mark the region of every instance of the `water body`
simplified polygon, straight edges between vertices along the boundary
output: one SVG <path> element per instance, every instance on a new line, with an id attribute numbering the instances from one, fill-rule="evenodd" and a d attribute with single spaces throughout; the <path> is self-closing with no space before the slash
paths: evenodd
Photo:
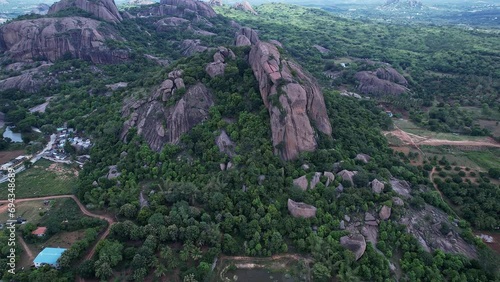
<path id="1" fill-rule="evenodd" d="M 22 138 L 21 133 L 14 133 L 11 129 L 11 127 L 7 127 L 4 132 L 3 135 L 4 138 L 9 138 L 13 141 L 11 142 L 23 142 Z"/>
<path id="2" fill-rule="evenodd" d="M 254 269 L 237 269 L 232 271 L 228 271 L 225 276 L 233 282 L 235 277 L 238 282 L 248 282 L 252 281 L 267 282 L 295 282 L 300 280 L 289 276 L 284 273 L 271 272 L 265 269 L 256 268 Z"/>

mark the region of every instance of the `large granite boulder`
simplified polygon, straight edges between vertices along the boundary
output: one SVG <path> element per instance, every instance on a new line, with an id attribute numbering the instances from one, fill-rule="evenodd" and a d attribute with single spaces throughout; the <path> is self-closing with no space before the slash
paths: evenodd
<path id="1" fill-rule="evenodd" d="M 355 76 L 359 83 L 358 88 L 359 91 L 365 94 L 378 95 L 398 95 L 410 91 L 407 87 L 408 84 L 405 78 L 401 75 L 394 69 L 390 67 L 385 67 L 377 69 L 376 71 L 364 71 L 358 72 Z"/>
<path id="2" fill-rule="evenodd" d="M 353 182 L 353 178 L 357 173 L 357 171 L 353 171 L 343 170 L 338 173 L 337 172 L 337 176 L 341 177 L 343 180 L 348 181 L 352 184 L 354 184 Z"/>
<path id="3" fill-rule="evenodd" d="M 364 253 L 366 249 L 366 242 L 364 236 L 360 234 L 353 234 L 355 235 L 345 236 L 340 238 L 340 244 L 347 249 L 354 253 L 356 261 L 357 260 L 359 260 Z"/>
<path id="4" fill-rule="evenodd" d="M 319 87 L 315 80 L 304 72 L 300 66 L 281 57 L 281 55 L 274 44 L 258 41 L 252 47 L 249 56 L 249 61 L 259 85 L 260 92 L 264 103 L 270 115 L 273 145 L 276 153 L 284 160 L 291 160 L 297 158 L 300 153 L 313 151 L 317 148 L 316 133 L 312 125 L 314 124 L 317 130 L 327 135 L 332 133 L 331 125 L 326 110 L 324 99 Z M 249 33 L 251 43 L 253 37 L 252 32 L 247 30 L 242 30 L 243 35 Z"/>
<path id="5" fill-rule="evenodd" d="M 228 49 L 224 47 L 218 47 L 218 48 L 213 57 L 214 58 L 214 62 L 208 64 L 205 69 L 208 74 L 212 78 L 216 76 L 223 75 L 225 70 L 226 65 L 226 61 L 229 59 L 233 59 L 236 57 L 232 50 Z"/>
<path id="6" fill-rule="evenodd" d="M 316 214 L 316 207 L 300 202 L 296 202 L 290 199 L 288 199 L 288 204 L 287 202 L 288 209 L 291 214 L 293 217 L 310 218 L 315 216 Z"/>
<path id="7" fill-rule="evenodd" d="M 385 184 L 380 181 L 376 179 L 374 179 L 371 183 L 372 192 L 378 194 L 379 194 L 384 190 Z"/>
<path id="8" fill-rule="evenodd" d="M 381 209 L 379 213 L 379 216 L 381 220 L 388 220 L 390 218 L 391 212 L 391 208 L 387 206 L 384 205 Z"/>
<path id="9" fill-rule="evenodd" d="M 240 46 L 248 46 L 253 45 L 260 41 L 256 31 L 252 29 L 246 27 L 242 27 L 236 34 L 235 45 L 239 47 Z"/>
<path id="10" fill-rule="evenodd" d="M 369 155 L 365 154 L 357 154 L 355 158 L 355 160 L 358 160 L 364 163 L 368 163 L 370 161 L 371 157 Z"/>

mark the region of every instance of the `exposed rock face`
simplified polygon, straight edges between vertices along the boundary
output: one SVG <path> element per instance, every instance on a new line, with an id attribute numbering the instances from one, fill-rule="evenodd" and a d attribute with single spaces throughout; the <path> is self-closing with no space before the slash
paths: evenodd
<path id="1" fill-rule="evenodd" d="M 404 203 L 402 199 L 398 197 L 394 197 L 392 198 L 394 205 L 400 206 L 404 206 Z"/>
<path id="2" fill-rule="evenodd" d="M 144 57 L 149 60 L 153 61 L 162 66 L 168 66 L 170 64 L 169 60 L 165 59 L 163 59 L 147 54 L 145 54 Z"/>
<path id="3" fill-rule="evenodd" d="M 469 258 L 473 259 L 477 258 L 477 248 L 472 244 L 468 243 L 459 235 L 461 230 L 450 222 L 449 217 L 445 212 L 435 207 L 425 204 L 425 208 L 420 210 L 412 209 L 410 212 L 403 216 L 399 222 L 407 227 L 407 231 L 415 237 L 426 251 L 433 251 L 439 249 L 448 253 L 462 254 Z M 442 222 L 451 227 L 451 234 L 443 235 L 440 230 Z"/>
<path id="4" fill-rule="evenodd" d="M 236 34 L 236 38 L 235 43 L 236 46 L 248 46 L 253 45 L 259 42 L 259 38 L 256 32 L 252 29 L 245 27 L 239 30 Z"/>
<path id="5" fill-rule="evenodd" d="M 364 163 L 368 163 L 370 161 L 371 157 L 369 155 L 365 154 L 357 154 L 355 158 L 355 160 L 358 160 Z"/>
<path id="6" fill-rule="evenodd" d="M 326 172 L 326 170 L 323 174 L 324 176 L 328 178 L 327 183 L 325 185 L 327 188 L 330 184 L 330 183 L 334 181 L 335 179 L 335 175 L 331 172 Z"/>
<path id="7" fill-rule="evenodd" d="M 366 225 L 367 226 L 363 226 L 361 230 L 361 234 L 366 238 L 366 241 L 370 242 L 374 245 L 372 246 L 376 246 L 378 237 L 378 226 L 374 226 Z"/>
<path id="8" fill-rule="evenodd" d="M 365 214 L 364 220 L 365 218 L 365 221 L 374 221 L 376 220 L 374 216 L 371 214 L 367 212 Z"/>
<path id="9" fill-rule="evenodd" d="M 190 21 L 182 18 L 174 17 L 168 17 L 160 20 L 155 23 L 156 29 L 158 31 L 170 31 L 181 26 L 188 24 Z"/>
<path id="10" fill-rule="evenodd" d="M 342 178 L 344 180 L 351 182 L 353 185 L 353 178 L 357 173 L 357 171 L 353 171 L 343 170 L 336 175 Z"/>
<path id="11" fill-rule="evenodd" d="M 306 176 L 305 175 L 298 178 L 293 181 L 293 184 L 298 187 L 305 191 L 308 187 L 308 181 Z"/>
<path id="12" fill-rule="evenodd" d="M 259 14 L 256 12 L 248 1 L 245 1 L 241 3 L 236 3 L 234 4 L 234 8 L 238 9 L 251 13 L 255 15 Z"/>
<path id="13" fill-rule="evenodd" d="M 382 220 L 386 220 L 390 218 L 391 212 L 391 208 L 387 206 L 384 205 L 380 211 L 379 214 L 380 219 Z"/>
<path id="14" fill-rule="evenodd" d="M 377 193 L 375 194 L 380 194 L 384 189 L 385 184 L 376 179 L 374 179 L 371 183 L 372 192 Z"/>
<path id="15" fill-rule="evenodd" d="M 310 218 L 315 216 L 316 214 L 316 207 L 300 202 L 296 202 L 290 199 L 288 199 L 288 204 L 287 204 L 289 212 L 290 212 L 293 217 Z"/>
<path id="16" fill-rule="evenodd" d="M 119 22 L 123 20 L 113 0 L 62 0 L 55 3 L 49 8 L 48 15 L 53 14 L 66 9 L 75 7 L 83 10 L 88 12 L 92 14 L 98 18 L 110 22 L 115 23 Z"/>
<path id="17" fill-rule="evenodd" d="M 327 54 L 331 51 L 330 50 L 319 45 L 313 45 L 313 47 L 317 49 L 321 54 Z"/>
<path id="18" fill-rule="evenodd" d="M 227 59 L 233 59 L 236 57 L 232 50 L 228 49 L 224 47 L 219 47 L 213 57 L 214 58 L 214 62 L 210 63 L 206 66 L 206 71 L 212 78 L 216 76 L 224 74 L 226 63 L 225 63 Z"/>
<path id="19" fill-rule="evenodd" d="M 405 198 L 409 198 L 411 197 L 410 192 L 411 194 L 411 189 L 410 185 L 407 181 L 401 180 L 395 178 L 391 178 L 390 180 L 390 184 L 391 184 L 393 190 L 401 196 Z"/>
<path id="20" fill-rule="evenodd" d="M 201 1 L 191 0 L 161 0 L 160 5 L 151 7 L 150 9 L 140 12 L 139 15 L 143 17 L 154 16 L 156 17 L 161 16 L 190 17 L 194 17 L 199 16 L 207 18 L 211 18 L 217 16 L 215 12 L 210 5 L 206 3 Z"/>
<path id="21" fill-rule="evenodd" d="M 126 104 L 123 110 L 124 116 L 130 116 L 123 126 L 121 137 L 125 138 L 130 128 L 137 127 L 138 134 L 143 136 L 153 150 L 160 151 L 166 143 L 174 144 L 178 142 L 181 135 L 187 132 L 193 127 L 207 118 L 209 109 L 213 104 L 212 96 L 206 86 L 200 83 L 193 86 L 189 87 L 183 97 L 172 106 L 168 107 L 164 106 L 165 102 L 169 102 L 173 98 L 173 92 L 184 87 L 184 83 L 179 78 L 181 72 L 176 71 L 169 73 L 169 78 L 162 83 L 162 84 L 148 99 L 135 102 L 132 101 Z"/>
<path id="22" fill-rule="evenodd" d="M 215 142 L 218 147 L 220 152 L 227 154 L 230 157 L 234 156 L 234 144 L 230 139 L 225 130 L 222 130 L 220 135 L 216 138 Z"/>
<path id="23" fill-rule="evenodd" d="M 54 78 L 50 76 L 41 74 L 42 72 L 48 68 L 52 64 L 44 64 L 39 67 L 23 71 L 21 75 L 16 76 L 7 78 L 0 81 L 0 91 L 4 91 L 10 89 L 16 89 L 28 92 L 33 93 L 37 92 L 42 86 L 46 86 L 54 82 Z"/>
<path id="24" fill-rule="evenodd" d="M 378 68 L 375 72 L 365 71 L 358 72 L 355 77 L 359 82 L 358 88 L 361 92 L 365 94 L 380 95 L 398 95 L 407 92 L 408 90 L 407 86 L 408 84 L 405 78 L 401 75 L 394 69 L 389 67 L 382 68 Z"/>
<path id="25" fill-rule="evenodd" d="M 54 61 L 66 54 L 69 53 L 74 57 L 90 61 L 96 64 L 107 63 L 117 63 L 128 59 L 128 52 L 121 50 L 111 50 L 105 46 L 105 41 L 110 39 L 122 41 L 123 39 L 117 35 L 117 33 L 109 29 L 100 27 L 101 22 L 92 19 L 80 17 L 66 18 L 44 18 L 29 20 L 15 21 L 0 27 L 0 52 L 5 52 L 14 59 L 20 61 L 30 61 L 37 58 L 45 58 L 50 61 Z"/>
<path id="26" fill-rule="evenodd" d="M 330 135 L 332 131 L 331 125 L 327 114 L 323 96 L 316 82 L 304 73 L 300 66 L 282 58 L 275 45 L 259 41 L 252 47 L 249 57 L 249 61 L 255 76 L 259 83 L 260 92 L 265 105 L 270 113 L 273 145 L 276 153 L 280 155 L 283 160 L 294 160 L 301 152 L 314 151 L 317 145 L 314 128 L 313 130 L 312 123 L 316 125 L 317 129 L 325 134 Z M 255 37 L 252 32 L 242 29 L 241 33 L 252 42 Z"/>
<path id="27" fill-rule="evenodd" d="M 366 242 L 364 236 L 360 234 L 353 234 L 355 235 L 345 236 L 340 238 L 340 244 L 344 247 L 353 252 L 355 256 L 355 259 L 358 260 L 364 253 L 366 249 Z"/>
<path id="28" fill-rule="evenodd" d="M 201 45 L 201 40 L 197 39 L 187 39 L 182 42 L 181 46 L 182 54 L 185 56 L 190 56 L 196 53 L 200 53 L 205 51 L 209 48 Z"/>

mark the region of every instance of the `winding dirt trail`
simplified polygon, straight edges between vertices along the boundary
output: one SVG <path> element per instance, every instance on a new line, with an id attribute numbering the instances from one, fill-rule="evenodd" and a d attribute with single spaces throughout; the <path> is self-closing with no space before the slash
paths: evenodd
<path id="1" fill-rule="evenodd" d="M 48 200 L 52 199 L 69 198 L 73 199 L 77 204 L 82 213 L 88 216 L 101 219 L 101 220 L 105 220 L 108 222 L 108 226 L 104 233 L 101 235 L 97 241 L 98 242 L 105 239 L 109 235 L 111 227 L 116 221 L 113 217 L 105 215 L 101 215 L 95 214 L 87 210 L 83 204 L 79 200 L 75 195 L 58 195 L 54 196 L 38 197 L 30 198 L 26 198 L 16 199 L 14 203 L 18 203 L 32 201 Z M 85 260 L 90 260 L 95 253 L 96 248 L 97 246 L 97 242 L 85 258 Z M 33 255 L 24 241 L 20 238 L 21 243 L 27 252 L 28 256 L 32 259 Z M 6 211 L 8 207 L 7 205 L 0 206 L 0 213 Z M 4 204 L 10 202 L 7 200 L 0 200 L 0 203 Z"/>
<path id="2" fill-rule="evenodd" d="M 416 135 L 405 131 L 396 126 L 395 125 L 395 130 L 384 132 L 384 136 L 389 134 L 395 136 L 407 145 L 413 146 L 417 149 L 424 155 L 419 146 L 425 145 L 430 146 L 441 146 L 445 145 L 452 146 L 456 146 L 477 148 L 484 147 L 500 148 L 500 143 L 496 141 L 490 137 L 485 137 L 484 139 L 475 141 L 467 140 L 456 140 L 438 139 L 430 137 Z"/>

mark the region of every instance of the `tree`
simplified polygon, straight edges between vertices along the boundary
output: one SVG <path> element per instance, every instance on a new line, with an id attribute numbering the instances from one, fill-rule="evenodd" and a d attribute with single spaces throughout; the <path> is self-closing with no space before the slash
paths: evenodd
<path id="1" fill-rule="evenodd" d="M 488 174 L 491 178 L 496 179 L 500 179 L 500 168 L 491 168 L 488 170 Z"/>
<path id="2" fill-rule="evenodd" d="M 124 204 L 120 209 L 119 214 L 125 216 L 126 218 L 133 219 L 137 216 L 137 211 L 138 211 L 136 206 L 132 204 L 128 203 L 126 204 Z"/>
<path id="3" fill-rule="evenodd" d="M 96 261 L 94 265 L 95 269 L 95 273 L 96 277 L 101 279 L 102 280 L 106 280 L 113 275 L 113 272 L 111 267 L 108 261 L 102 260 L 100 259 Z"/>
<path id="4" fill-rule="evenodd" d="M 329 281 L 329 278 L 331 278 L 331 274 L 329 269 L 323 264 L 319 262 L 316 262 L 313 267 L 312 272 L 314 279 L 314 281 Z"/>

